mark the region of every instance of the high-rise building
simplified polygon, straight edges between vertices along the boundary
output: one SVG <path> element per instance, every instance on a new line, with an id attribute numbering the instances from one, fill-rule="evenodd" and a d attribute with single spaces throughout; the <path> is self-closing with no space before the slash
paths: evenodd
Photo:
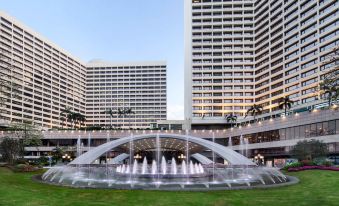
<path id="1" fill-rule="evenodd" d="M 65 107 L 69 107 L 76 112 L 85 113 L 85 105 L 86 67 L 82 62 L 62 49 L 13 18 L 0 11 L 0 52 L 1 56 L 0 63 L 2 77 L 8 76 L 12 78 L 8 80 L 18 84 L 16 97 L 9 98 L 1 104 L 1 119 L 10 122 L 34 121 L 39 126 L 48 128 L 61 126 L 62 121 L 60 118 L 60 113 Z M 12 91 L 2 87 L 1 91 L 1 95 L 11 95 Z"/>
<path id="2" fill-rule="evenodd" d="M 255 104 L 263 106 L 263 113 L 271 113 L 279 109 L 278 104 L 283 97 L 288 97 L 293 100 L 295 106 L 305 104 L 311 105 L 319 99 L 318 85 L 327 69 L 333 66 L 333 61 L 323 65 L 324 60 L 332 54 L 335 47 L 339 45 L 339 2 L 331 0 L 277 0 L 273 1 L 265 0 L 186 0 L 185 5 L 185 50 L 185 118 L 197 124 L 202 122 L 225 123 L 225 116 L 229 114 L 244 116 L 248 108 Z"/>
<path id="3" fill-rule="evenodd" d="M 86 114 L 88 126 L 114 127 L 131 128 L 149 128 L 151 123 L 156 123 L 157 120 L 166 120 L 166 69 L 166 62 L 133 62 L 117 63 L 98 61 L 94 61 L 87 64 L 87 79 L 86 102 Z M 119 114 L 118 111 L 125 111 L 131 108 L 131 113 Z M 112 116 L 105 111 L 112 109 L 114 114 Z"/>
<path id="4" fill-rule="evenodd" d="M 119 110 L 124 111 L 131 107 L 132 114 L 117 114 L 112 117 L 112 125 L 118 127 L 149 128 L 151 123 L 166 119 L 166 62 L 138 62 L 125 63 L 91 62 L 87 64 L 79 60 L 48 40 L 7 14 L 0 12 L 0 61 L 1 83 L 9 77 L 8 81 L 20 85 L 17 87 L 9 89 L 1 85 L 1 106 L 1 123 L 16 122 L 33 122 L 37 125 L 45 128 L 60 127 L 73 127 L 72 121 L 67 121 L 59 116 L 65 108 L 69 108 L 74 112 L 86 114 L 87 118 L 85 125 L 110 127 L 111 123 L 110 116 L 104 112 L 111 108 L 115 113 Z"/>

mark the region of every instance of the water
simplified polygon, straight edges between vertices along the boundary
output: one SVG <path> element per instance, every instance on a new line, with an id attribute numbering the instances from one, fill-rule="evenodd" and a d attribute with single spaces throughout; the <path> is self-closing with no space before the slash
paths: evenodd
<path id="1" fill-rule="evenodd" d="M 171 164 L 171 174 L 175 174 L 173 175 L 177 174 L 177 167 L 175 158 L 173 156 Z"/>
<path id="2" fill-rule="evenodd" d="M 231 147 L 233 146 L 232 141 L 232 137 L 230 136 L 228 140 L 228 146 Z"/>
<path id="3" fill-rule="evenodd" d="M 137 174 L 138 168 L 138 164 L 137 160 L 134 160 L 134 162 L 132 172 L 133 174 Z"/>
<path id="4" fill-rule="evenodd" d="M 147 160 L 146 155 L 143 160 L 142 169 L 142 174 L 146 174 L 147 172 Z"/>
<path id="5" fill-rule="evenodd" d="M 218 184 L 224 184 L 230 188 L 237 184 L 250 186 L 261 184 L 265 185 L 270 184 L 277 184 L 288 181 L 283 174 L 273 168 L 269 168 L 244 165 L 221 165 L 216 167 L 215 162 L 216 159 L 213 145 L 212 150 L 213 165 L 203 165 L 190 159 L 189 142 L 190 138 L 186 130 L 186 147 L 179 152 L 186 153 L 186 157 L 177 162 L 176 156 L 171 156 L 171 164 L 167 164 L 165 156 L 161 155 L 162 148 L 161 147 L 160 137 L 158 133 L 155 136 L 155 154 L 149 165 L 145 155 L 141 164 L 138 161 L 133 159 L 134 155 L 134 138 L 131 134 L 129 141 L 129 161 L 119 165 L 111 165 L 107 164 L 107 152 L 102 154 L 106 156 L 105 163 L 98 164 L 70 165 L 52 168 L 45 173 L 42 177 L 43 180 L 58 184 L 80 186 L 103 187 L 121 187 L 118 185 L 128 185 L 128 187 L 136 187 L 134 186 L 149 188 L 149 186 L 162 187 L 169 185 L 173 188 L 178 185 L 181 189 L 186 187 L 185 185 L 196 185 L 193 187 L 199 187 L 203 185 L 208 188 Z M 240 152 L 249 157 L 248 148 L 248 139 L 241 137 Z M 77 155 L 82 154 L 81 149 L 83 144 L 78 136 L 77 145 Z M 91 149 L 91 136 L 89 133 L 88 140 L 88 149 Z M 215 141 L 215 135 L 213 132 L 213 144 Z M 228 146 L 232 145 L 230 137 Z M 107 135 L 107 143 L 109 139 Z"/>
<path id="6" fill-rule="evenodd" d="M 181 174 L 186 175 L 187 173 L 187 168 L 185 160 L 182 161 L 181 170 Z"/>
<path id="7" fill-rule="evenodd" d="M 152 161 L 152 166 L 151 170 L 153 175 L 157 174 L 157 164 L 155 160 Z"/>
<path id="8" fill-rule="evenodd" d="M 212 151 L 213 165 L 213 182 L 215 182 L 215 156 L 214 147 Z M 213 140 L 213 143 L 215 143 L 215 134 L 214 131 L 212 135 L 214 136 L 212 136 Z"/>
<path id="9" fill-rule="evenodd" d="M 165 175 L 167 171 L 167 167 L 166 160 L 164 156 L 162 156 L 161 165 L 161 171 L 163 175 Z"/>

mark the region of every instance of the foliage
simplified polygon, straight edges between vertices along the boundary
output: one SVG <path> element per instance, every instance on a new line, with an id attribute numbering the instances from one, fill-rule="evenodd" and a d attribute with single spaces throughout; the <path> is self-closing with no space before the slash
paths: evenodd
<path id="1" fill-rule="evenodd" d="M 337 47 L 333 48 L 333 52 L 329 53 L 325 59 L 322 63 L 323 64 L 325 69 L 323 71 L 322 77 L 323 81 L 320 82 L 319 86 L 320 94 L 324 94 L 324 96 L 328 101 L 330 107 L 333 100 L 334 101 L 335 101 L 339 99 L 339 52 L 339 46 L 335 46 Z"/>
<path id="2" fill-rule="evenodd" d="M 301 161 L 303 160 L 307 160 L 311 161 L 315 158 L 320 157 L 324 157 L 328 153 L 328 149 L 326 144 L 321 141 L 311 139 L 313 140 L 307 141 L 309 140 L 300 141 L 293 147 L 291 151 L 291 155 Z"/>
<path id="3" fill-rule="evenodd" d="M 290 109 L 292 107 L 293 101 L 288 98 L 290 97 L 286 97 L 282 98 L 279 102 L 279 107 L 280 109 L 284 109 L 285 117 L 287 114 L 287 109 Z"/>
<path id="4" fill-rule="evenodd" d="M 22 140 L 16 138 L 4 137 L 1 142 L 0 145 L 0 152 L 4 161 L 6 161 L 8 164 L 13 165 L 17 159 L 18 159 L 23 155 L 24 151 L 24 146 Z"/>
<path id="5" fill-rule="evenodd" d="M 288 170 L 290 168 L 296 168 L 304 166 L 303 163 L 299 162 L 295 162 L 291 163 L 287 165 L 284 167 L 283 166 L 283 170 Z"/>
<path id="6" fill-rule="evenodd" d="M 64 154 L 64 149 L 60 147 L 55 147 L 52 151 L 52 157 L 56 164 L 58 162 L 62 159 L 62 157 Z"/>
<path id="7" fill-rule="evenodd" d="M 0 118 L 3 118 L 3 114 L 6 113 L 6 103 L 11 101 L 13 99 L 18 98 L 18 94 L 20 93 L 20 89 L 21 87 L 15 79 L 15 75 L 12 71 L 14 67 L 10 58 L 6 57 L 5 52 L 5 51 L 0 48 L 0 74 L 1 72 L 0 79 Z M 9 55 L 11 54 L 6 54 Z"/>
<path id="8" fill-rule="evenodd" d="M 19 164 L 14 167 L 16 172 L 31 172 L 37 170 L 38 168 L 32 165 L 28 164 Z"/>
<path id="9" fill-rule="evenodd" d="M 42 144 L 41 140 L 43 137 L 42 131 L 37 128 L 34 124 L 30 123 L 13 123 L 6 129 L 14 132 L 14 137 L 15 137 L 23 141 L 23 145 L 26 146 L 34 146 L 36 147 L 41 145 Z"/>
<path id="10" fill-rule="evenodd" d="M 86 120 L 86 116 L 78 112 L 76 112 L 72 111 L 70 107 L 66 107 L 66 108 L 62 110 L 60 114 L 60 118 L 62 121 L 62 127 L 64 126 L 64 122 L 71 122 L 73 128 L 77 126 L 77 124 L 79 124 L 79 128 L 81 128 L 81 126 Z"/>
<path id="11" fill-rule="evenodd" d="M 254 121 L 256 119 L 256 115 L 258 115 L 262 113 L 263 107 L 261 105 L 257 105 L 255 104 L 249 108 L 246 113 L 245 118 L 250 114 L 250 115 L 254 117 Z"/>

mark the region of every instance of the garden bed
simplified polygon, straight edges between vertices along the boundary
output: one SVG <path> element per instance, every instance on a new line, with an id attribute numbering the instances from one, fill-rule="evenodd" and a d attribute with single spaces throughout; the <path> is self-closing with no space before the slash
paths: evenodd
<path id="1" fill-rule="evenodd" d="M 329 166 L 302 166 L 300 167 L 294 167 L 288 168 L 288 172 L 294 172 L 308 170 L 326 170 L 335 171 L 339 171 L 339 167 Z"/>

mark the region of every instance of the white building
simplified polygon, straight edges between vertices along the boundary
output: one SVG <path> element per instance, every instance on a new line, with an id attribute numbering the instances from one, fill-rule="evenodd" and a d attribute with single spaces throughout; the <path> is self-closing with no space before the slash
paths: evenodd
<path id="1" fill-rule="evenodd" d="M 166 62 L 135 62 L 115 63 L 98 61 L 94 61 L 87 64 L 87 80 L 86 103 L 86 109 L 87 125 L 92 127 L 96 125 L 107 128 L 111 126 L 111 118 L 113 127 L 132 128 L 149 128 L 151 123 L 156 123 L 157 120 L 166 120 L 166 113 L 167 109 L 166 100 Z M 115 113 L 116 111 L 131 108 L 133 113 L 124 115 L 114 114 L 112 118 L 109 114 L 104 112 L 111 108 Z"/>
<path id="2" fill-rule="evenodd" d="M 16 98 L 11 98 L 2 105 L 1 119 L 7 122 L 13 122 L 32 121 L 39 126 L 48 128 L 55 127 L 60 127 L 61 122 L 60 117 L 60 112 L 66 107 L 70 107 L 76 112 L 85 113 L 85 105 L 86 67 L 82 62 L 59 47 L 15 19 L 0 11 L 0 51 L 1 55 L 0 64 L 2 74 L 1 77 L 4 78 L 4 74 L 9 74 L 14 82 L 19 85 L 19 92 Z M 1 95 L 9 95 L 12 91 L 6 91 Z"/>
<path id="3" fill-rule="evenodd" d="M 17 97 L 12 97 L 1 105 L 1 123 L 29 121 L 44 128 L 61 127 L 72 127 L 71 121 L 63 121 L 59 114 L 66 108 L 71 108 L 72 111 L 87 115 L 86 125 L 107 127 L 111 126 L 110 115 L 103 113 L 109 108 L 114 110 L 130 108 L 135 114 L 124 115 L 120 117 L 116 114 L 112 119 L 112 125 L 116 127 L 129 128 L 149 128 L 151 123 L 166 119 L 166 62 L 135 62 L 115 63 L 95 61 L 87 64 L 71 55 L 48 40 L 7 14 L 0 12 L 0 51 L 1 81 L 6 79 L 4 74 L 8 74 L 12 81 L 19 85 Z M 12 92 L 1 88 L 1 95 L 10 96 Z"/>
<path id="4" fill-rule="evenodd" d="M 278 110 L 278 103 L 280 99 L 286 96 L 295 101 L 294 105 L 313 104 L 319 97 L 317 89 L 325 70 L 334 64 L 321 64 L 339 43 L 339 2 L 331 0 L 277 0 L 273 1 L 265 0 L 246 0 L 242 1 L 220 0 L 190 0 L 185 2 L 185 47 L 186 51 L 185 76 L 185 119 L 190 120 L 193 124 L 214 123 L 226 123 L 225 116 L 232 113 L 239 116 L 243 116 L 249 107 L 255 104 L 265 107 L 263 113 L 268 113 Z"/>

